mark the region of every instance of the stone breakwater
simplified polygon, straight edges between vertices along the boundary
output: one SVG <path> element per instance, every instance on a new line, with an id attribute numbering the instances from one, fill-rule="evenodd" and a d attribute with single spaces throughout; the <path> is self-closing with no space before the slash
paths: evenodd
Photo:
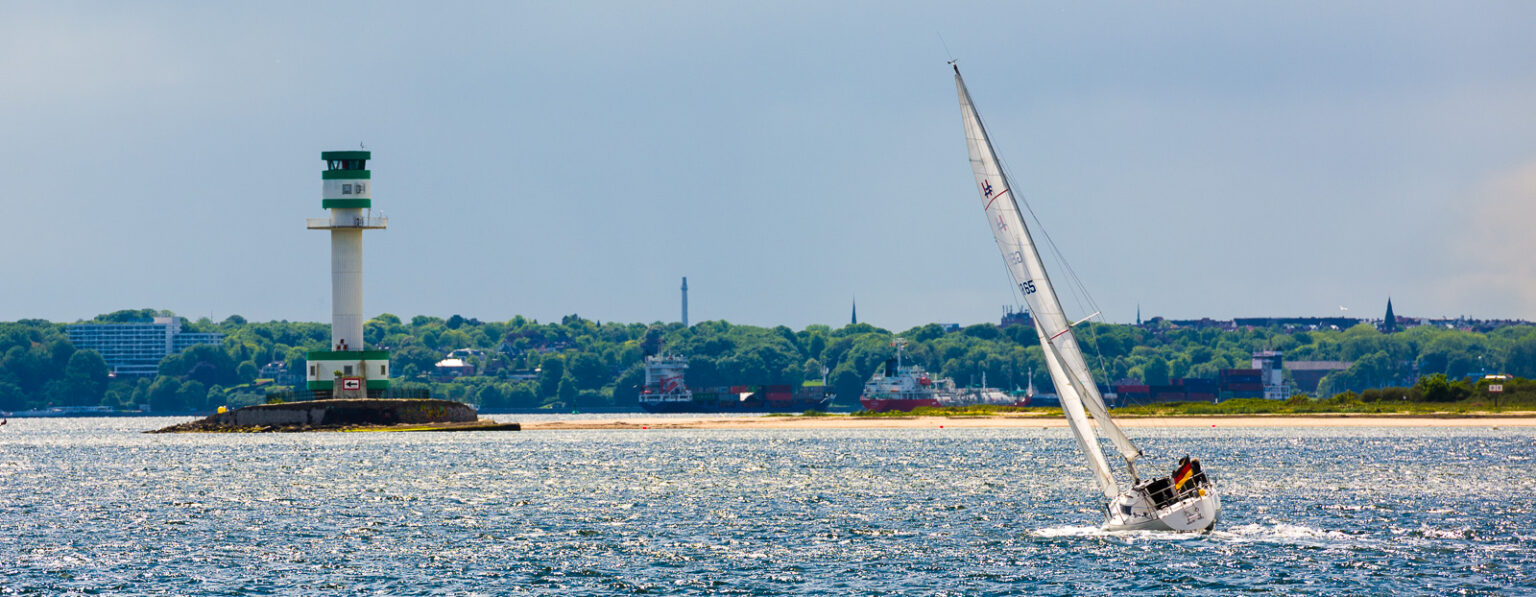
<path id="1" fill-rule="evenodd" d="M 467 404 L 439 399 L 336 399 L 256 405 L 216 414 L 197 420 L 160 429 L 154 433 L 193 432 L 298 431 L 340 430 L 349 428 L 436 425 L 455 428 L 469 428 L 480 422 L 477 411 Z"/>

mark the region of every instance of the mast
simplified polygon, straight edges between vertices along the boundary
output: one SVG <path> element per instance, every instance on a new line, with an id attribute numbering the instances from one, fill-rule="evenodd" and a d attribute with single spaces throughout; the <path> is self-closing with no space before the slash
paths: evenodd
<path id="1" fill-rule="evenodd" d="M 1096 478 L 1109 497 L 1114 497 L 1113 481 L 1084 411 L 1091 412 L 1100 429 L 1112 442 L 1135 478 L 1134 461 L 1142 454 L 1109 417 L 1104 401 L 1092 379 L 1089 369 L 1035 244 L 1026 226 L 1012 189 L 956 65 L 955 77 L 970 160 L 988 221 L 1011 276 L 1031 311 L 1051 375 L 1070 424 L 1094 470 Z"/>

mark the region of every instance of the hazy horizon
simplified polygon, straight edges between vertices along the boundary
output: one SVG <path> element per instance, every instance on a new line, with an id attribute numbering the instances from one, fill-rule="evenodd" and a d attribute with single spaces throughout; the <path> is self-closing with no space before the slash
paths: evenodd
<path id="1" fill-rule="evenodd" d="M 762 325 L 845 324 L 856 296 L 860 321 L 896 331 L 927 323 L 995 322 L 1017 300 L 980 211 L 968 168 L 949 58 L 955 56 L 1014 182 L 1112 323 L 1144 318 L 1382 316 L 1388 296 L 1403 316 L 1535 320 L 1536 188 L 1536 5 L 1513 2 L 1466 5 L 1408 2 L 1246 4 L 794 2 L 753 5 L 708 3 L 356 3 L 228 5 L 81 3 L 0 4 L 0 202 L 0 256 L 12 289 L 0 299 L 0 320 L 77 321 L 125 308 L 168 309 L 190 318 L 329 322 L 329 245 L 325 234 L 304 229 L 303 219 L 320 216 L 320 151 L 368 147 L 375 209 L 390 217 L 390 229 L 365 234 L 365 313 L 559 321 L 563 315 L 629 323 L 678 320 L 680 277 L 690 280 L 690 320 Z M 1069 316 L 1093 311 L 1064 295 Z"/>

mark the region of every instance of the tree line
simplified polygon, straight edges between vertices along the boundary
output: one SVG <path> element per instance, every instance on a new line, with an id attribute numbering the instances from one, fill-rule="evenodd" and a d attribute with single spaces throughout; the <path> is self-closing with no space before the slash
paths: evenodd
<path id="1" fill-rule="evenodd" d="M 636 407 L 645 355 L 665 352 L 690 357 L 689 386 L 793 384 L 824 381 L 837 396 L 834 407 L 855 407 L 864 382 L 895 352 L 894 338 L 906 338 L 905 360 L 962 384 L 1022 389 L 1032 379 L 1038 391 L 1053 391 L 1032 327 L 978 324 L 952 330 L 933 323 L 895 332 L 863 323 L 843 326 L 761 327 L 706 320 L 686 328 L 677 323 L 603 323 L 572 315 L 545 324 L 520 316 L 498 323 L 463 317 L 413 316 L 409 321 L 384 313 L 364 323 L 366 343 L 391 351 L 392 389 L 398 394 L 421 393 L 475 404 L 485 409 Z M 1414 387 L 1418 378 L 1439 374 L 1453 380 L 1484 370 L 1536 379 L 1536 326 L 1510 326 L 1483 333 L 1425 326 L 1387 334 L 1365 323 L 1345 330 L 1289 331 L 1272 327 L 1235 330 L 1089 323 L 1077 327 L 1081 344 L 1099 379 L 1161 385 L 1177 378 L 1215 378 L 1221 369 L 1248 367 L 1254 350 L 1279 350 L 1286 360 L 1346 361 L 1353 364 L 1324 378 L 1317 393 L 1323 397 L 1389 387 Z M 328 347 L 329 325 L 309 322 L 250 322 L 237 315 L 216 323 L 206 318 L 184 323 L 184 331 L 223 333 L 220 345 L 197 345 L 163 359 L 153 377 L 116 379 L 96 351 L 78 349 L 67 339 L 66 324 L 33 319 L 0 324 L 0 411 L 66 405 L 104 405 L 127 409 L 146 403 L 155 411 L 200 411 L 261 402 L 292 380 L 260 378 L 264 365 L 277 361 L 302 378 L 306 352 Z M 476 374 L 448 380 L 436 375 L 436 363 L 456 349 L 465 349 Z M 144 321 L 169 312 L 141 309 L 102 314 L 94 322 Z"/>

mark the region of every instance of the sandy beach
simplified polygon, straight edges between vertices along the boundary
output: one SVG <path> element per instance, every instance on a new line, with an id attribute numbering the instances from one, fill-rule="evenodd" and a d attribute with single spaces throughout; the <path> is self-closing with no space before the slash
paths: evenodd
<path id="1" fill-rule="evenodd" d="M 689 419 L 666 418 L 637 415 L 600 419 L 524 422 L 521 428 L 526 431 L 616 429 L 650 430 L 658 429 L 896 429 L 1066 427 L 1066 421 L 1058 415 L 1006 415 L 979 417 L 934 417 L 770 416 L 750 416 Z M 1399 415 L 1365 414 L 1196 416 L 1158 417 L 1117 417 L 1115 421 L 1128 428 L 1268 427 L 1536 427 L 1536 411 L 1492 415 Z"/>

